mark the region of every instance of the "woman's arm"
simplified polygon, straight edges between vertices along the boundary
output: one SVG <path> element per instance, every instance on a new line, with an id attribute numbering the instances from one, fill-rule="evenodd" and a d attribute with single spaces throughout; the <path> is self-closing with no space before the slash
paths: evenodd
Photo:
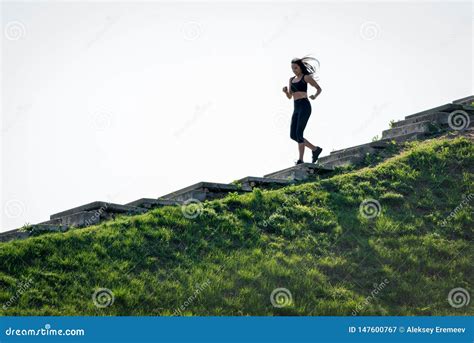
<path id="1" fill-rule="evenodd" d="M 292 94 L 293 94 L 291 91 L 291 82 L 292 78 L 290 78 L 289 81 L 289 87 L 284 86 L 283 91 L 286 95 L 288 99 L 291 99 L 292 98 Z"/>
<path id="2" fill-rule="evenodd" d="M 310 84 L 314 87 L 315 87 L 317 91 L 315 95 L 311 95 L 310 97 L 313 101 L 322 91 L 322 90 L 318 83 L 315 81 L 311 75 L 305 75 L 305 81 Z"/>

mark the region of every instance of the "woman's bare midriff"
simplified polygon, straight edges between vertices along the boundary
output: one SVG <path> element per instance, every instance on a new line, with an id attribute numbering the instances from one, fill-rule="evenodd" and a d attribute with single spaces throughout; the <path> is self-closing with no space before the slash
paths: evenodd
<path id="1" fill-rule="evenodd" d="M 293 99 L 296 100 L 304 98 L 307 98 L 307 92 L 294 92 L 293 95 Z"/>

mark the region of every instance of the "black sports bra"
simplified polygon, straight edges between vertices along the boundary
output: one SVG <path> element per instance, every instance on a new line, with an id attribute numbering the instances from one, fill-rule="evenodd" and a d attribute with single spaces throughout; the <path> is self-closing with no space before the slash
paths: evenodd
<path id="1" fill-rule="evenodd" d="M 307 92 L 307 84 L 304 80 L 304 76 L 306 75 L 302 75 L 301 80 L 295 83 L 293 81 L 296 76 L 292 77 L 291 82 L 291 91 L 294 92 Z"/>

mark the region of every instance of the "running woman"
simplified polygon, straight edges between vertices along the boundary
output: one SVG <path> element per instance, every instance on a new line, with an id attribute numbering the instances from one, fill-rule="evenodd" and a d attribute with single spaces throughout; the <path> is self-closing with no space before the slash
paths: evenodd
<path id="1" fill-rule="evenodd" d="M 314 61 L 319 66 L 319 62 L 316 58 L 306 56 L 302 58 L 294 58 L 291 62 L 291 67 L 295 76 L 291 77 L 289 81 L 289 90 L 287 86 L 282 89 L 288 99 L 294 98 L 294 109 L 291 121 L 290 137 L 298 143 L 299 157 L 295 164 L 299 164 L 304 163 L 303 159 L 305 147 L 312 149 L 312 163 L 316 162 L 322 150 L 319 146 L 315 146 L 302 136 L 312 110 L 307 94 L 307 83 L 316 88 L 316 94 L 309 97 L 313 101 L 321 93 L 322 89 L 314 79 L 312 74 L 315 74 L 315 67 L 308 61 Z M 294 82 L 295 78 L 299 80 Z"/>

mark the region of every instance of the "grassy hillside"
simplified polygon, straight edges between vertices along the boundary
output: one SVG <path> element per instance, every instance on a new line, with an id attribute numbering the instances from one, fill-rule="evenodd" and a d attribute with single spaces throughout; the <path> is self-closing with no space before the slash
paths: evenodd
<path id="1" fill-rule="evenodd" d="M 474 315 L 473 304 L 456 309 L 448 304 L 447 297 L 451 289 L 462 286 L 473 295 L 473 262 L 474 146 L 470 139 L 461 137 L 453 139 L 444 138 L 412 144 L 398 155 L 376 166 L 348 172 L 328 178 L 272 190 L 255 190 L 244 195 L 231 194 L 223 199 L 206 202 L 197 218 L 187 218 L 180 207 L 163 207 L 141 215 L 120 218 L 84 229 L 75 229 L 63 234 L 49 234 L 24 240 L 0 244 L 0 315 L 359 315 Z M 114 299 L 112 304 L 104 308 L 94 305 L 93 293 L 100 288 L 111 289 Z M 360 205 L 366 199 L 376 199 L 380 205 L 380 212 L 374 218 L 370 206 L 361 211 Z M 284 302 L 287 291 L 283 290 L 272 304 L 270 296 L 276 288 L 284 288 L 291 292 L 292 301 Z M 108 299 L 98 298 L 99 305 Z"/>

